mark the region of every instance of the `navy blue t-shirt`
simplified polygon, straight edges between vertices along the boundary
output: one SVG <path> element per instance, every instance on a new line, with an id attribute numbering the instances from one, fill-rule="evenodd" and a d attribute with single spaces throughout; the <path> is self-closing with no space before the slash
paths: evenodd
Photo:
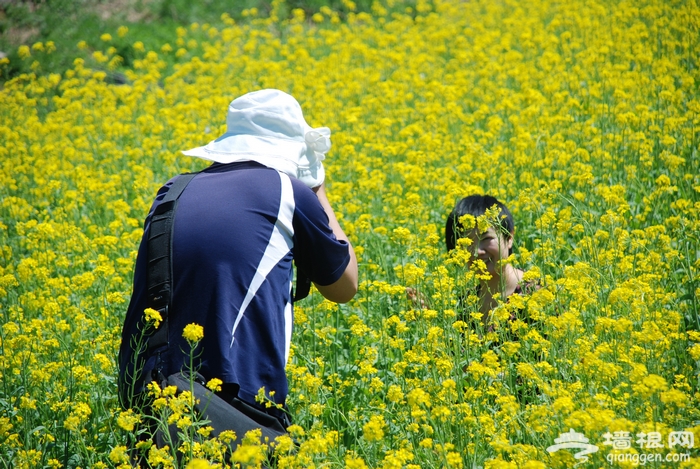
<path id="1" fill-rule="evenodd" d="M 180 197 L 175 216 L 173 234 L 173 291 L 168 325 L 170 345 L 162 357 L 165 375 L 178 372 L 188 358 L 189 346 L 182 333 L 186 325 L 193 323 L 203 326 L 204 336 L 196 352 L 198 371 L 207 379 L 215 378 L 240 386 L 239 397 L 253 405 L 260 388 L 264 387 L 267 394 L 274 390 L 273 401 L 283 404 L 288 392 L 285 368 L 289 354 L 293 320 L 292 296 L 293 262 L 319 285 L 330 285 L 341 277 L 350 259 L 347 242 L 336 239 L 328 223 L 328 218 L 315 194 L 300 181 L 255 163 L 245 163 L 215 164 L 195 176 Z M 133 292 L 124 324 L 120 354 L 120 377 L 128 384 L 133 373 L 134 359 L 132 345 L 147 306 L 147 241 L 150 217 L 149 213 L 135 267 Z M 141 376 L 150 377 L 155 364 L 155 355 L 146 358 Z M 173 179 L 160 189 L 150 213 L 157 207 L 172 184 Z"/>

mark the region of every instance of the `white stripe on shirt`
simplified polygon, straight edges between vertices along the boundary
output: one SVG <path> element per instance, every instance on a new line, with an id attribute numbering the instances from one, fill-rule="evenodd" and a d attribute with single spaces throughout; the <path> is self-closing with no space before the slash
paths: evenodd
<path id="1" fill-rule="evenodd" d="M 231 332 L 231 347 L 233 346 L 235 332 L 248 306 L 272 269 L 289 253 L 293 246 L 293 239 L 294 231 L 292 221 L 295 208 L 294 194 L 291 181 L 286 174 L 278 173 L 280 177 L 281 187 L 279 210 L 276 221 L 265 251 L 239 310 Z M 285 326 L 286 342 L 285 351 L 288 358 L 291 337 L 291 324 L 287 321 L 288 310 L 291 318 L 291 304 L 288 303 L 285 308 Z"/>

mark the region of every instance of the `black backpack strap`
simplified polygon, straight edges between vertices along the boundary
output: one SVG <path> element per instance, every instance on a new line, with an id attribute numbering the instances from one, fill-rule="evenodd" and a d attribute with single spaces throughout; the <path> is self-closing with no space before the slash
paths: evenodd
<path id="1" fill-rule="evenodd" d="M 159 311 L 163 319 L 160 326 L 148 341 L 148 350 L 152 351 L 169 343 L 167 322 L 172 290 L 172 239 L 175 211 L 178 199 L 184 190 L 197 173 L 187 173 L 177 177 L 161 202 L 156 208 L 151 217 L 148 241 L 148 266 L 147 270 L 148 290 L 148 307 Z"/>
<path id="2" fill-rule="evenodd" d="M 293 296 L 293 300 L 294 302 L 298 301 L 307 297 L 310 291 L 311 282 L 309 278 L 304 271 L 297 267 L 296 281 Z"/>

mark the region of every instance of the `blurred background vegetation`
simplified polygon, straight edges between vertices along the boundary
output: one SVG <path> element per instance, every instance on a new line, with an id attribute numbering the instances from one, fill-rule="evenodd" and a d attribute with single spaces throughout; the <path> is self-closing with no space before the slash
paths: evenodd
<path id="1" fill-rule="evenodd" d="M 42 73 L 61 73 L 72 66 L 73 60 L 80 55 L 77 44 L 84 40 L 83 48 L 90 50 L 102 49 L 100 36 L 105 33 L 114 36 L 120 25 L 128 28 L 130 41 L 141 41 L 147 50 L 157 50 L 163 44 L 174 38 L 176 29 L 193 23 L 208 24 L 215 27 L 223 25 L 222 14 L 226 13 L 237 22 L 248 21 L 250 10 L 257 9 L 258 16 L 267 16 L 273 6 L 272 0 L 0 0 L 0 83 L 12 78 L 32 71 L 31 64 L 36 61 L 40 62 Z M 325 7 L 337 12 L 341 18 L 351 11 L 361 12 L 370 10 L 373 0 L 285 0 L 283 11 L 291 16 L 293 10 L 299 8 L 304 10 L 308 19 Z M 23 45 L 30 47 L 38 42 L 45 43 L 52 42 L 56 50 L 39 55 L 33 60 L 22 60 L 18 53 L 18 48 Z M 115 46 L 123 48 L 117 52 L 125 59 L 124 65 L 129 66 L 129 45 L 126 40 Z"/>

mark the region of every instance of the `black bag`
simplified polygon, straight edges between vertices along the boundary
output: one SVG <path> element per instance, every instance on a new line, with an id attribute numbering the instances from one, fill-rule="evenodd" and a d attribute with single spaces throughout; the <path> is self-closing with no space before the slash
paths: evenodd
<path id="1" fill-rule="evenodd" d="M 192 389 L 189 374 L 185 372 L 169 375 L 162 385 L 163 389 L 168 386 L 175 386 L 179 393 L 183 391 L 192 391 L 195 399 L 195 410 L 201 419 L 207 422 L 213 429 L 210 435 L 217 438 L 223 431 L 234 431 L 237 437 L 230 445 L 232 453 L 240 443 L 247 432 L 256 429 L 261 429 L 261 443 L 273 446 L 276 437 L 287 434 L 281 422 L 275 417 L 255 408 L 235 397 L 230 397 L 214 393 L 205 387 L 205 380 L 200 374 L 193 375 Z M 159 447 L 169 444 L 160 428 L 156 433 L 155 443 Z M 169 426 L 170 440 L 175 444 L 179 443 L 178 430 L 174 424 Z"/>

